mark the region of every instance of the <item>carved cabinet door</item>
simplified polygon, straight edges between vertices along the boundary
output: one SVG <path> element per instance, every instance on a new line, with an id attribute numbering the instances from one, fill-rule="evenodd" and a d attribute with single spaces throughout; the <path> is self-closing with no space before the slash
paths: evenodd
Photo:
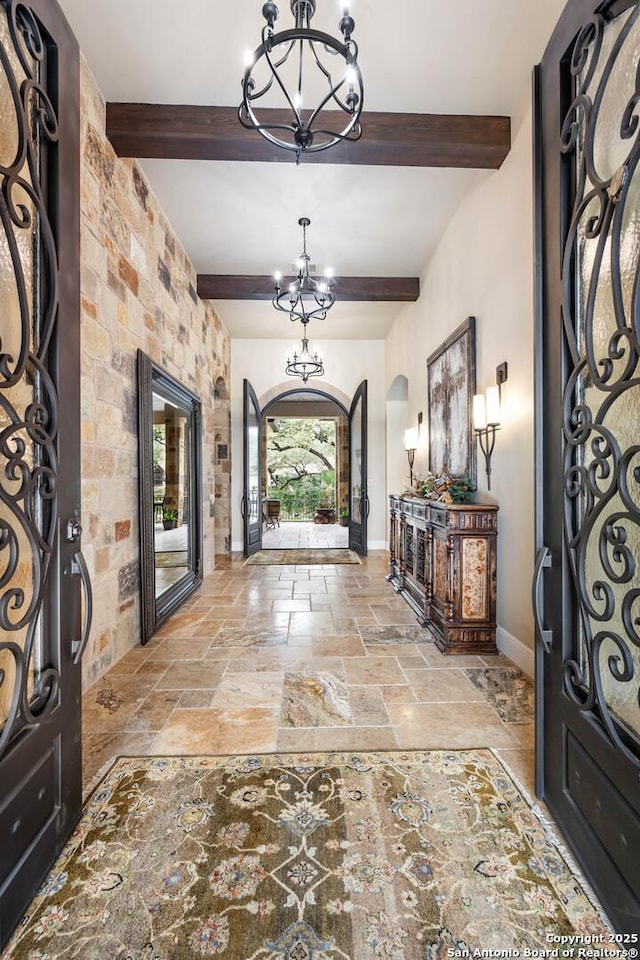
<path id="1" fill-rule="evenodd" d="M 537 354 L 537 558 L 534 598 L 537 628 L 537 785 L 618 931 L 635 935 L 640 931 L 640 487 L 640 25 L 638 0 L 569 0 L 536 75 L 537 260 L 539 264 Z"/>
<path id="2" fill-rule="evenodd" d="M 91 604 L 85 565 L 80 552 L 80 395 L 79 214 L 79 56 L 76 43 L 55 0 L 0 0 L 0 337 L 0 950 L 5 944 L 80 816 L 81 805 L 81 690 L 80 659 L 89 628 Z M 82 612 L 81 582 L 87 586 Z"/>

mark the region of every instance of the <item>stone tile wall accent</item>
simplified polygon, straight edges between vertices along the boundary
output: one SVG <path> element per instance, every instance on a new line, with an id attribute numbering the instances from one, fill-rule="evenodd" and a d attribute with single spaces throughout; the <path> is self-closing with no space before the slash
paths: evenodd
<path id="1" fill-rule="evenodd" d="M 82 156 L 81 180 L 82 410 L 82 480 L 83 548 L 92 577 L 94 597 L 94 622 L 84 661 L 84 682 L 91 683 L 140 640 L 140 621 L 136 353 L 139 348 L 201 398 L 203 406 L 203 471 L 204 573 L 215 567 L 215 555 L 230 549 L 230 422 L 229 387 L 230 337 L 209 303 L 197 298 L 196 274 L 136 161 L 117 159 L 105 135 L 105 103 L 85 62 L 81 74 Z"/>

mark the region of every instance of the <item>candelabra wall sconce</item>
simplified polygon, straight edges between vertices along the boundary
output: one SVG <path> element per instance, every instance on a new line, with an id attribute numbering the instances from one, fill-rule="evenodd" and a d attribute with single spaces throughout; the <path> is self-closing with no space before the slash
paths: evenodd
<path id="1" fill-rule="evenodd" d="M 413 471 L 416 450 L 418 446 L 420 435 L 420 428 L 422 423 L 423 415 L 421 411 L 418 415 L 418 427 L 407 428 L 404 433 L 404 445 L 407 453 L 410 472 L 410 487 L 413 487 L 414 476 Z"/>
<path id="2" fill-rule="evenodd" d="M 507 363 L 503 362 L 496 369 L 497 384 L 487 388 L 484 394 L 478 394 L 473 397 L 473 426 L 485 459 L 485 467 L 488 491 L 491 489 L 491 459 L 495 444 L 496 432 L 500 429 L 501 419 L 501 385 L 507 380 Z"/>

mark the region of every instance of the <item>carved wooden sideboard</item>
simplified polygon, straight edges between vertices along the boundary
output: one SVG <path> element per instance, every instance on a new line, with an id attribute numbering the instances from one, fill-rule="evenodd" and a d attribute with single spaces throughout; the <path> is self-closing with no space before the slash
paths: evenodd
<path id="1" fill-rule="evenodd" d="M 496 551 L 498 506 L 494 504 L 450 504 L 434 503 L 418 498 L 391 496 L 390 501 L 390 570 L 387 578 L 417 614 L 419 622 L 432 630 L 438 648 L 445 653 L 495 653 L 496 611 Z"/>

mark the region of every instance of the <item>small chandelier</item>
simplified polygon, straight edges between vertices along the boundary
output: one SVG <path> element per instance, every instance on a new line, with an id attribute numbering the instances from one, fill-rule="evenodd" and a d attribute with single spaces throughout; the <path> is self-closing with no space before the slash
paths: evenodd
<path id="1" fill-rule="evenodd" d="M 238 111 L 239 120 L 245 128 L 256 130 L 273 144 L 296 154 L 298 164 L 303 154 L 322 151 L 344 140 L 358 141 L 362 132 L 360 122 L 364 94 L 361 72 L 357 61 L 358 49 L 352 38 L 355 22 L 344 5 L 339 25 L 342 41 L 328 34 L 311 28 L 310 23 L 316 10 L 316 0 L 291 0 L 290 7 L 295 20 L 294 28 L 274 33 L 274 25 L 279 16 L 278 8 L 274 2 L 263 3 L 262 14 L 267 23 L 262 30 L 262 44 L 248 57 L 242 84 L 243 98 Z M 282 108 L 280 117 L 263 115 L 260 106 Z M 345 118 L 338 124 L 335 113 L 325 114 L 337 107 Z M 340 129 L 325 129 L 336 122 Z M 271 90 L 274 94 L 269 101 L 267 95 Z M 257 103 L 266 97 L 269 102 Z"/>
<path id="2" fill-rule="evenodd" d="M 327 313 L 335 303 L 335 297 L 332 288 L 332 278 L 331 271 L 326 271 L 324 279 L 318 280 L 310 276 L 309 271 L 310 257 L 307 252 L 306 241 L 306 230 L 310 223 L 310 219 L 302 217 L 298 222 L 303 230 L 303 251 L 298 260 L 298 274 L 296 279 L 283 288 L 281 284 L 282 277 L 280 273 L 275 274 L 274 295 L 272 301 L 274 308 L 289 315 L 291 321 L 300 320 L 305 327 L 312 318 L 325 319 Z"/>
<path id="3" fill-rule="evenodd" d="M 305 333 L 302 342 L 302 348 L 299 356 L 295 351 L 293 355 L 293 360 L 287 358 L 287 363 L 285 369 L 286 375 L 300 377 L 305 384 L 311 377 L 319 377 L 324 375 L 324 368 L 322 360 L 319 358 L 317 352 L 312 355 L 309 350 L 309 343 Z"/>

